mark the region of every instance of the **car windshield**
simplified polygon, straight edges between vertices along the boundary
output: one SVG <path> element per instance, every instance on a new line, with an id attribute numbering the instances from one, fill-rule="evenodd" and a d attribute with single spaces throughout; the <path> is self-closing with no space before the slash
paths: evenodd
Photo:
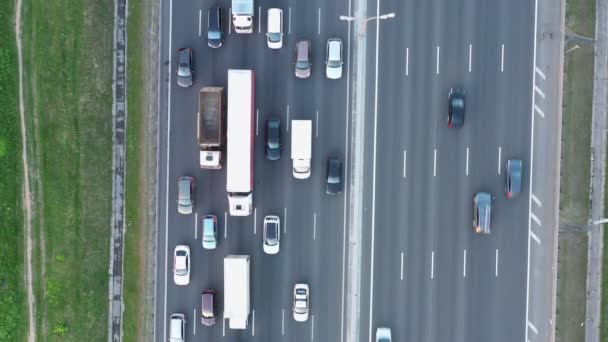
<path id="1" fill-rule="evenodd" d="M 277 224 L 273 222 L 268 222 L 266 226 L 267 229 L 266 234 L 266 240 L 268 245 L 275 245 L 278 243 L 277 236 Z"/>
<path id="2" fill-rule="evenodd" d="M 329 60 L 327 64 L 329 66 L 327 67 L 333 68 L 337 68 L 341 66 L 341 65 L 340 61 L 336 60 Z"/>
<path id="3" fill-rule="evenodd" d="M 268 41 L 273 42 L 271 43 L 276 43 L 281 41 L 281 34 L 276 32 L 268 32 Z"/>
<path id="4" fill-rule="evenodd" d="M 305 70 L 309 68 L 309 63 L 306 61 L 297 61 L 296 64 L 296 68 L 298 69 Z"/>
<path id="5" fill-rule="evenodd" d="M 464 107 L 464 102 L 462 98 L 457 98 L 457 97 L 452 99 L 452 106 L 455 107 L 460 108 Z"/>
<path id="6" fill-rule="evenodd" d="M 220 32 L 218 31 L 208 31 L 208 39 L 217 40 L 219 40 L 221 37 Z"/>

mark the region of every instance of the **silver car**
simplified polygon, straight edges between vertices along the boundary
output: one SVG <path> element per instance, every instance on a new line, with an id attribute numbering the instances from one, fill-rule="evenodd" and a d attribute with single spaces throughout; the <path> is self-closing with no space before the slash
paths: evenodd
<path id="1" fill-rule="evenodd" d="M 376 330 L 376 342 L 392 342 L 392 338 L 391 329 L 386 327 L 378 327 Z"/>
<path id="2" fill-rule="evenodd" d="M 342 40 L 338 38 L 331 38 L 327 41 L 326 58 L 326 77 L 329 79 L 340 79 L 342 76 L 342 67 L 343 63 L 342 48 Z"/>
<path id="3" fill-rule="evenodd" d="M 293 300 L 293 319 L 299 322 L 303 322 L 308 320 L 309 312 L 309 297 L 310 293 L 308 284 L 299 283 L 294 285 Z"/>
<path id="4" fill-rule="evenodd" d="M 186 177 L 180 177 L 178 181 L 178 212 L 181 214 L 190 214 L 193 212 L 194 202 L 192 198 L 194 191 L 195 184 L 194 177 L 184 176 Z"/>
<path id="5" fill-rule="evenodd" d="M 301 40 L 296 42 L 295 59 L 295 76 L 298 78 L 306 78 L 310 77 L 311 73 L 311 42 L 308 40 Z"/>
<path id="6" fill-rule="evenodd" d="M 280 220 L 278 216 L 274 215 L 269 215 L 264 218 L 263 229 L 263 251 L 267 254 L 278 254 L 280 247 Z"/>

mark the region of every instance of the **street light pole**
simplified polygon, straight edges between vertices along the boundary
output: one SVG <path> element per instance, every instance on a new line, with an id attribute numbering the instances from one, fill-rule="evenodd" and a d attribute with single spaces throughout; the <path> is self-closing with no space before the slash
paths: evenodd
<path id="1" fill-rule="evenodd" d="M 358 18 L 351 16 L 347 16 L 341 15 L 339 18 L 340 20 L 347 21 L 363 20 L 363 22 L 360 28 L 359 36 L 363 36 L 366 30 L 366 26 L 369 21 L 374 20 L 378 20 L 376 21 L 392 18 L 394 18 L 396 13 L 392 12 L 390 13 L 389 13 L 377 16 L 367 17 Z"/>

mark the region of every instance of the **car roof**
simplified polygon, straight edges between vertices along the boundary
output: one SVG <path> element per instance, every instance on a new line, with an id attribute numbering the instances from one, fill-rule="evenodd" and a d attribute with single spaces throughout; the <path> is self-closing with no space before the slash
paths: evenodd
<path id="1" fill-rule="evenodd" d="M 201 297 L 202 305 L 202 310 L 208 314 L 212 314 L 213 312 L 213 301 L 214 293 L 211 291 L 204 291 Z"/>
<path id="2" fill-rule="evenodd" d="M 308 51 L 310 48 L 310 41 L 306 40 L 302 40 L 297 42 L 297 56 L 298 60 L 308 60 Z"/>
<path id="3" fill-rule="evenodd" d="M 341 40 L 337 38 L 332 38 L 328 40 L 328 55 L 329 60 L 340 60 L 341 56 L 340 54 L 341 46 Z"/>
<path id="4" fill-rule="evenodd" d="M 190 59 L 190 57 L 189 57 L 191 49 L 189 48 L 183 48 L 178 51 L 178 63 L 180 64 L 184 64 L 189 63 Z"/>
<path id="5" fill-rule="evenodd" d="M 281 23 L 280 16 L 282 12 L 282 10 L 278 8 L 270 8 L 268 11 L 268 32 L 275 33 L 277 33 L 281 31 Z"/>
<path id="6" fill-rule="evenodd" d="M 491 211 L 491 196 L 489 193 L 481 192 L 477 193 L 475 197 L 477 206 L 479 213 L 479 227 L 485 231 L 489 230 Z"/>

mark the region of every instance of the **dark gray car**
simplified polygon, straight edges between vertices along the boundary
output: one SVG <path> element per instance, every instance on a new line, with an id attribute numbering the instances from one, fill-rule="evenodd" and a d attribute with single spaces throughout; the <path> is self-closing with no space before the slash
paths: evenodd
<path id="1" fill-rule="evenodd" d="M 215 291 L 211 290 L 204 290 L 201 297 L 201 323 L 206 326 L 211 326 L 215 325 L 216 321 L 215 314 Z"/>
<path id="2" fill-rule="evenodd" d="M 308 40 L 301 40 L 296 42 L 295 57 L 295 76 L 298 78 L 306 78 L 310 77 L 311 71 L 311 42 Z"/>
<path id="3" fill-rule="evenodd" d="M 330 195 L 340 195 L 342 188 L 342 181 L 341 177 L 342 165 L 340 158 L 336 156 L 329 156 L 327 160 L 327 168 L 326 193 Z"/>
<path id="4" fill-rule="evenodd" d="M 271 118 L 266 123 L 266 155 L 267 159 L 272 160 L 276 160 L 280 159 L 281 153 L 280 130 L 280 120 L 275 118 Z"/>
<path id="5" fill-rule="evenodd" d="M 464 122 L 465 114 L 465 90 L 461 88 L 457 88 L 455 89 L 451 89 L 449 94 L 448 123 L 449 128 L 455 127 L 459 127 L 463 126 Z"/>
<path id="6" fill-rule="evenodd" d="M 475 232 L 481 234 L 490 234 L 491 211 L 492 203 L 492 197 L 490 193 L 484 192 L 478 192 L 474 198 L 474 219 L 473 224 Z"/>
<path id="7" fill-rule="evenodd" d="M 183 48 L 178 50 L 178 54 L 177 59 L 178 63 L 177 74 L 177 84 L 182 87 L 190 87 L 193 83 L 193 53 L 191 48 Z"/>
<path id="8" fill-rule="evenodd" d="M 506 185 L 505 190 L 507 198 L 510 198 L 520 193 L 522 186 L 522 176 L 523 164 L 521 160 L 508 160 L 506 166 Z"/>
<path id="9" fill-rule="evenodd" d="M 223 43 L 223 24 L 222 11 L 221 7 L 211 7 L 208 11 L 208 30 L 207 34 L 208 42 L 208 46 L 212 48 L 220 48 Z"/>

